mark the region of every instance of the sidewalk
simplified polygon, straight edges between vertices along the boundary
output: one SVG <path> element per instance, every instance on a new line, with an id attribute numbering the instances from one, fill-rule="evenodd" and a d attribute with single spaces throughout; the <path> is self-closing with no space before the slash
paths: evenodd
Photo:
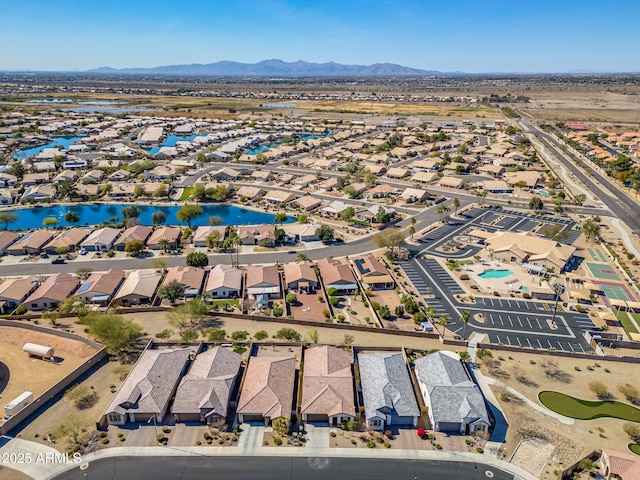
<path id="1" fill-rule="evenodd" d="M 349 449 L 328 448 L 264 447 L 260 445 L 252 448 L 247 445 L 243 448 L 200 446 L 179 448 L 167 447 L 115 447 L 93 452 L 83 457 L 80 465 L 81 469 L 90 468 L 90 462 L 103 458 L 126 456 L 229 456 L 233 457 L 248 456 L 310 457 L 377 458 L 443 461 L 475 463 L 486 469 L 487 478 L 492 476 L 491 468 L 498 469 L 511 473 L 518 479 L 533 480 L 537 478 L 518 467 L 485 454 L 428 450 L 385 450 L 382 455 L 380 449 L 357 448 Z M 37 479 L 49 479 L 79 465 L 70 461 L 69 463 L 20 464 L 10 466 Z M 18 439 L 13 439 L 0 448 L 0 454 L 6 451 L 21 452 L 49 449 L 36 444 L 32 447 L 33 442 Z"/>

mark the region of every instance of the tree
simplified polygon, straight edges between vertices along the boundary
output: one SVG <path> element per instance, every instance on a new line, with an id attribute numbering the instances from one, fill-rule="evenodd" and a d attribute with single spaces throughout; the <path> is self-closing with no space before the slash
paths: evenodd
<path id="1" fill-rule="evenodd" d="M 221 233 L 218 231 L 213 230 L 206 237 L 207 247 L 211 249 L 218 248 L 220 244 L 221 237 Z"/>
<path id="2" fill-rule="evenodd" d="M 318 329 L 312 329 L 312 330 L 308 332 L 309 339 L 310 339 L 312 343 L 317 344 L 319 341 L 319 334 L 317 330 Z"/>
<path id="3" fill-rule="evenodd" d="M 100 343 L 104 344 L 107 350 L 113 354 L 118 353 L 132 346 L 140 336 L 142 332 L 142 328 L 137 324 L 119 315 L 111 313 L 96 313 L 91 316 L 89 327 L 89 334 L 96 338 Z"/>
<path id="4" fill-rule="evenodd" d="M 460 206 L 460 201 L 457 197 L 453 199 L 453 203 L 452 204 L 454 208 L 455 214 L 456 215 L 457 215 L 458 209 Z"/>
<path id="5" fill-rule="evenodd" d="M 326 225 L 322 225 L 316 229 L 315 234 L 316 238 L 326 243 L 331 242 L 334 238 L 334 229 Z"/>
<path id="6" fill-rule="evenodd" d="M 470 312 L 467 310 L 462 310 L 460 313 L 460 319 L 463 323 L 463 340 L 467 339 L 466 338 L 466 330 L 467 326 L 470 316 Z"/>
<path id="7" fill-rule="evenodd" d="M 623 426 L 623 430 L 633 441 L 637 443 L 640 442 L 640 427 L 637 423 L 633 423 L 629 422 L 630 423 L 625 423 Z"/>
<path id="8" fill-rule="evenodd" d="M 237 342 L 246 341 L 246 340 L 248 336 L 248 332 L 246 331 L 233 331 L 231 335 L 231 339 L 235 342 Z"/>
<path id="9" fill-rule="evenodd" d="M 170 324 L 181 329 L 194 328 L 198 328 L 207 316 L 209 312 L 209 307 L 203 299 L 199 298 L 196 298 L 188 302 L 175 308 L 167 313 L 167 318 Z"/>
<path id="10" fill-rule="evenodd" d="M 529 209 L 535 211 L 539 211 L 543 209 L 544 207 L 543 202 L 541 198 L 536 196 L 537 197 L 532 197 L 530 201 L 529 202 Z"/>
<path id="11" fill-rule="evenodd" d="M 459 353 L 460 360 L 463 362 L 467 362 L 470 361 L 470 355 L 468 352 L 464 351 Z"/>
<path id="12" fill-rule="evenodd" d="M 57 226 L 58 222 L 58 219 L 54 217 L 48 217 L 43 219 L 43 226 L 48 227 L 53 227 Z"/>
<path id="13" fill-rule="evenodd" d="M 169 195 L 169 191 L 167 185 L 163 184 L 162 183 L 151 195 L 155 198 L 161 198 L 168 197 Z"/>
<path id="14" fill-rule="evenodd" d="M 445 335 L 446 329 L 446 325 L 449 323 L 448 318 L 448 317 L 445 313 L 438 318 L 438 323 L 443 326 L 443 338 Z"/>
<path id="15" fill-rule="evenodd" d="M 590 240 L 593 238 L 598 238 L 600 235 L 600 225 L 594 221 L 590 219 L 583 221 L 582 230 L 588 242 Z"/>
<path id="16" fill-rule="evenodd" d="M 57 439 L 67 438 L 71 439 L 74 444 L 82 443 L 82 439 L 88 436 L 89 429 L 91 424 L 84 414 L 78 413 L 67 418 L 65 422 L 57 427 L 54 433 L 54 437 Z"/>
<path id="17" fill-rule="evenodd" d="M 286 295 L 285 299 L 286 303 L 291 305 L 297 303 L 297 297 L 295 294 L 291 293 L 290 293 Z"/>
<path id="18" fill-rule="evenodd" d="M 618 390 L 623 394 L 628 401 L 635 405 L 640 405 L 640 393 L 637 388 L 628 383 L 618 385 Z"/>
<path id="19" fill-rule="evenodd" d="M 446 215 L 450 210 L 448 206 L 443 203 L 439 204 L 436 211 L 440 217 L 440 221 L 442 222 Z"/>
<path id="20" fill-rule="evenodd" d="M 378 311 L 378 315 L 383 319 L 388 319 L 391 315 L 390 308 L 386 305 L 381 305 Z"/>
<path id="21" fill-rule="evenodd" d="M 145 249 L 145 245 L 143 241 L 139 240 L 131 240 L 125 244 L 125 252 L 134 257 L 141 253 Z"/>
<path id="22" fill-rule="evenodd" d="M 406 244 L 403 234 L 400 229 L 396 228 L 389 228 L 373 235 L 372 240 L 378 247 L 383 248 L 388 248 L 393 255 L 396 248 L 400 248 Z"/>
<path id="23" fill-rule="evenodd" d="M 130 205 L 132 206 L 125 207 L 121 209 L 121 214 L 125 223 L 129 220 L 135 218 L 139 218 L 141 214 L 141 210 L 135 205 Z"/>
<path id="24" fill-rule="evenodd" d="M 182 207 L 176 214 L 176 216 L 180 222 L 186 222 L 190 228 L 191 226 L 191 221 L 197 217 L 203 214 L 203 208 L 197 205 L 187 204 Z"/>
<path id="25" fill-rule="evenodd" d="M 561 215 L 564 211 L 563 207 L 560 205 L 556 205 L 554 208 L 554 213 L 557 215 Z"/>
<path id="26" fill-rule="evenodd" d="M 281 317 L 284 315 L 284 311 L 281 305 L 279 304 L 274 304 L 272 308 L 272 315 L 275 317 Z"/>
<path id="27" fill-rule="evenodd" d="M 65 214 L 64 219 L 67 223 L 69 223 L 74 224 L 79 222 L 80 220 L 79 216 L 76 212 L 72 211 L 70 211 Z"/>
<path id="28" fill-rule="evenodd" d="M 146 195 L 145 187 L 142 185 L 139 184 L 134 187 L 133 195 L 134 199 L 137 199 L 138 198 Z"/>
<path id="29" fill-rule="evenodd" d="M 283 417 L 279 417 L 272 420 L 272 427 L 275 432 L 282 436 L 285 436 L 289 435 L 290 429 L 290 422 L 288 418 Z"/>
<path id="30" fill-rule="evenodd" d="M 345 332 L 342 343 L 345 347 L 348 347 L 352 345 L 355 340 L 354 336 L 346 333 Z"/>
<path id="31" fill-rule="evenodd" d="M 310 215 L 303 213 L 296 215 L 296 222 L 302 224 L 310 223 L 309 222 L 309 216 Z"/>
<path id="32" fill-rule="evenodd" d="M 342 211 L 339 215 L 342 220 L 346 222 L 349 222 L 355 215 L 355 211 L 353 207 L 348 207 Z"/>
<path id="33" fill-rule="evenodd" d="M 383 224 L 385 224 L 389 222 L 391 218 L 391 216 L 389 215 L 384 207 L 380 206 L 377 211 L 375 219 L 376 223 Z"/>
<path id="34" fill-rule="evenodd" d="M 207 222 L 208 225 L 219 225 L 224 223 L 223 219 L 217 216 L 210 216 Z"/>
<path id="35" fill-rule="evenodd" d="M 269 335 L 268 334 L 265 330 L 260 330 L 254 334 L 254 338 L 259 341 L 261 341 L 267 339 Z"/>
<path id="36" fill-rule="evenodd" d="M 113 185 L 110 183 L 106 183 L 100 187 L 100 190 L 103 195 L 106 195 L 110 193 L 113 189 Z"/>
<path id="37" fill-rule="evenodd" d="M 203 332 L 203 334 L 207 333 L 206 334 L 209 341 L 215 344 L 219 344 L 225 341 L 226 337 L 226 331 L 222 329 L 216 328 L 210 328 Z"/>
<path id="38" fill-rule="evenodd" d="M 357 191 L 353 186 L 349 185 L 343 188 L 343 193 L 352 199 L 356 198 L 359 195 Z"/>
<path id="39" fill-rule="evenodd" d="M 283 223 L 287 222 L 288 218 L 286 214 L 287 213 L 285 213 L 280 212 L 276 214 L 274 219 L 274 223 Z"/>
<path id="40" fill-rule="evenodd" d="M 176 305 L 177 300 L 184 297 L 185 290 L 185 286 L 176 280 L 173 280 L 161 286 L 158 290 L 158 296 L 163 299 L 169 300 L 172 306 Z"/>
<path id="41" fill-rule="evenodd" d="M 4 230 L 8 229 L 9 224 L 14 223 L 18 220 L 18 214 L 13 212 L 0 212 L 0 224 L 4 224 Z"/>
<path id="42" fill-rule="evenodd" d="M 408 228 L 408 232 L 410 235 L 411 239 L 413 239 L 415 232 L 415 227 L 412 225 L 411 224 Z"/>
<path id="43" fill-rule="evenodd" d="M 165 238 L 161 238 L 158 242 L 158 245 L 162 247 L 164 252 L 166 253 L 168 249 L 171 244 L 171 242 L 169 239 Z"/>
<path id="44" fill-rule="evenodd" d="M 592 391 L 597 396 L 599 400 L 604 401 L 612 400 L 614 397 L 608 390 L 607 386 L 602 382 L 594 380 L 594 381 L 589 382 L 588 386 L 590 391 Z"/>
<path id="45" fill-rule="evenodd" d="M 151 218 L 153 225 L 161 225 L 165 223 L 166 221 L 166 217 L 165 213 L 161 210 L 158 210 L 152 214 Z"/>
<path id="46" fill-rule="evenodd" d="M 74 181 L 70 179 L 66 179 L 59 182 L 56 186 L 56 190 L 59 198 L 67 198 L 71 199 L 77 197 L 77 189 L 76 185 Z"/>
<path id="47" fill-rule="evenodd" d="M 166 272 L 167 268 L 167 259 L 165 258 L 154 258 L 151 263 L 152 267 L 158 271 L 161 272 Z"/>
<path id="48" fill-rule="evenodd" d="M 206 197 L 206 189 L 204 184 L 195 184 L 193 188 L 192 192 L 190 196 L 194 201 L 201 201 L 205 199 Z"/>
<path id="49" fill-rule="evenodd" d="M 298 253 L 296 257 L 296 262 L 307 262 L 310 260 L 307 254 L 303 252 L 299 253 Z"/>
<path id="50" fill-rule="evenodd" d="M 300 334 L 295 330 L 289 327 L 284 327 L 277 331 L 274 337 L 278 339 L 285 339 L 291 341 L 300 341 Z"/>
<path id="51" fill-rule="evenodd" d="M 206 253 L 200 252 L 192 252 L 187 255 L 186 260 L 186 265 L 194 267 L 203 268 L 208 265 L 208 257 Z"/>

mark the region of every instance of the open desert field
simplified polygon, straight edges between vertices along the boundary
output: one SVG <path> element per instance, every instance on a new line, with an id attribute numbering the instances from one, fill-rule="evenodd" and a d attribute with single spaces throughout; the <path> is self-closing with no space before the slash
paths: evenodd
<path id="1" fill-rule="evenodd" d="M 33 331 L 17 327 L 4 327 L 0 328 L 0 361 L 8 367 L 10 377 L 7 386 L 0 394 L 0 406 L 4 406 L 25 391 L 31 391 L 36 398 L 91 357 L 98 350 L 83 342 L 65 338 L 51 334 Z M 63 361 L 53 363 L 35 358 L 30 358 L 22 349 L 23 345 L 28 342 L 49 346 L 55 348 L 55 356 Z"/>

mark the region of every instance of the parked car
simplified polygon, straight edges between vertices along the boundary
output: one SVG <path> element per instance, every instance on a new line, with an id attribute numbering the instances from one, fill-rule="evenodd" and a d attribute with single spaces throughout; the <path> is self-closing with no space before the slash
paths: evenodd
<path id="1" fill-rule="evenodd" d="M 51 263 L 54 264 L 62 264 L 66 263 L 64 258 L 59 256 L 57 258 L 53 259 Z"/>
<path id="2" fill-rule="evenodd" d="M 86 249 L 82 248 L 79 253 L 79 254 L 84 256 L 84 255 L 88 254 L 87 253 Z"/>
<path id="3" fill-rule="evenodd" d="M 46 252 L 42 252 L 41 254 L 40 252 L 40 258 L 41 258 L 45 259 L 49 257 L 49 256 Z"/>

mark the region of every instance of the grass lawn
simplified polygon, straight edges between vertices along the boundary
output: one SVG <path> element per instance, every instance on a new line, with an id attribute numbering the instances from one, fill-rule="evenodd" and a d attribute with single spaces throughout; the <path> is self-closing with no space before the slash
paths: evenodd
<path id="1" fill-rule="evenodd" d="M 627 312 L 618 310 L 620 311 L 616 311 L 616 316 L 628 336 L 631 333 L 638 333 L 637 329 L 631 320 L 630 320 Z"/>
<path id="2" fill-rule="evenodd" d="M 579 399 L 558 392 L 546 390 L 539 393 L 538 398 L 543 405 L 555 412 L 571 418 L 582 420 L 589 420 L 610 417 L 635 422 L 640 422 L 640 409 L 627 404 L 615 401 L 606 402 L 600 401 L 591 401 Z"/>
<path id="3" fill-rule="evenodd" d="M 189 199 L 193 191 L 193 187 L 189 186 L 188 187 L 184 187 L 183 191 L 179 199 L 181 201 L 185 201 Z"/>
<path id="4" fill-rule="evenodd" d="M 209 304 L 213 306 L 220 305 L 238 306 L 239 304 L 239 299 L 228 299 L 224 300 L 220 299 L 222 300 L 209 300 Z"/>
<path id="5" fill-rule="evenodd" d="M 627 446 L 630 451 L 635 454 L 640 456 L 640 444 L 634 443 L 629 443 Z"/>

